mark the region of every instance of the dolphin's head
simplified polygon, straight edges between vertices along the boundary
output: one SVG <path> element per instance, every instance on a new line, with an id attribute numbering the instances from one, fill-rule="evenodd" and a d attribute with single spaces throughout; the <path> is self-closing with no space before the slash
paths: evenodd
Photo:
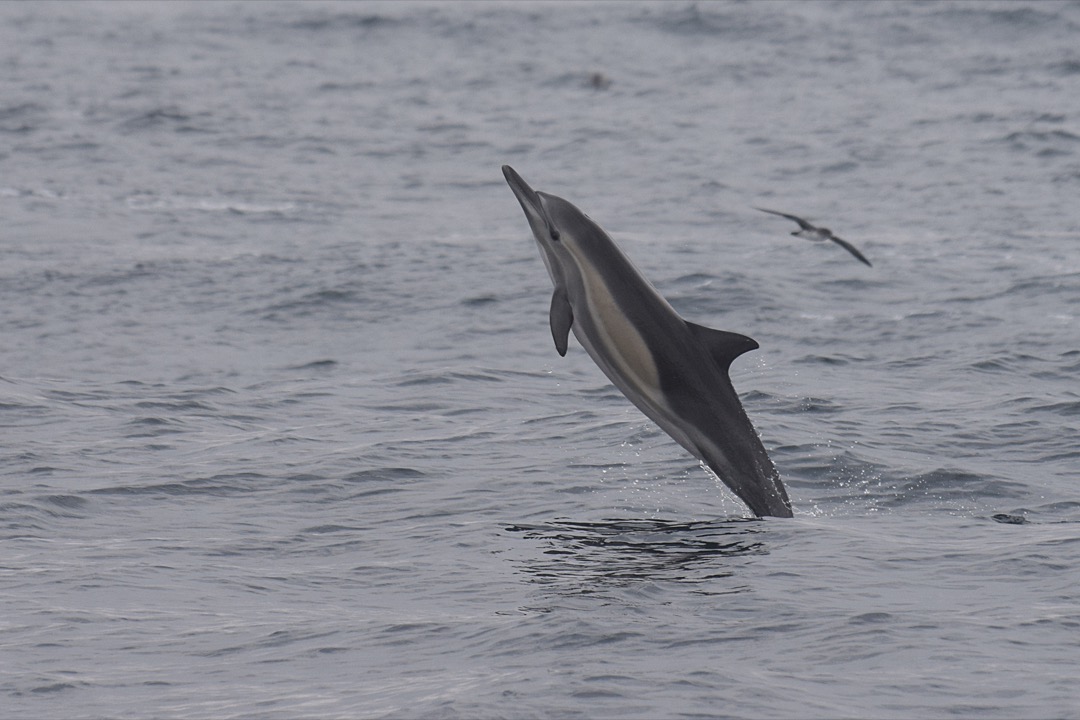
<path id="1" fill-rule="evenodd" d="M 579 256 L 589 253 L 587 249 L 597 238 L 608 238 L 601 228 L 569 201 L 550 194 L 533 190 L 512 167 L 504 165 L 502 169 L 507 182 L 519 201 L 541 250 L 542 255 L 556 285 L 561 284 L 563 269 L 569 260 L 569 256 Z"/>

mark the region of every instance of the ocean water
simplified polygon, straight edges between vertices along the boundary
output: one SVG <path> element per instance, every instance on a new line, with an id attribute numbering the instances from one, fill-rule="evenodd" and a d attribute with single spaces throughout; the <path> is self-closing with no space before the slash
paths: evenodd
<path id="1" fill-rule="evenodd" d="M 91 3 L 0 4 L 0 708 L 8 718 L 1080 717 L 1080 43 L 1080 3 Z M 574 339 L 560 359 L 547 329 L 550 282 L 522 214 L 499 169 L 507 163 L 536 188 L 568 198 L 604 226 L 683 316 L 701 324 L 752 335 L 762 347 L 734 365 L 731 378 L 789 489 L 796 518 L 751 520 L 741 504 L 611 386 Z M 795 225 L 754 206 L 803 215 L 856 244 L 875 264 L 868 269 L 838 247 L 789 236 Z"/>

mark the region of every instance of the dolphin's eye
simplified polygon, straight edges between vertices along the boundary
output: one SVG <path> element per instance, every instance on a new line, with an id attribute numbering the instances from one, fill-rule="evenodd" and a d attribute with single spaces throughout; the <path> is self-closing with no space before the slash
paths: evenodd
<path id="1" fill-rule="evenodd" d="M 555 228 L 551 228 L 550 233 L 552 240 L 559 241 L 561 236 L 559 231 Z"/>

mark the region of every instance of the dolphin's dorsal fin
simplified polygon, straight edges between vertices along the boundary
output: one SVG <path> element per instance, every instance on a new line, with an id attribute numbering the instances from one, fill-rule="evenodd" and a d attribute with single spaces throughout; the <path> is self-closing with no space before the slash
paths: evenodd
<path id="1" fill-rule="evenodd" d="M 727 372 L 732 362 L 743 353 L 759 348 L 759 344 L 753 339 L 747 336 L 736 333 L 714 329 L 692 323 L 686 322 L 687 327 L 691 332 L 705 347 L 722 370 Z"/>
<path id="2" fill-rule="evenodd" d="M 556 287 L 552 297 L 550 312 L 550 326 L 556 348 L 561 356 L 565 356 L 568 346 L 568 337 L 573 321 L 573 311 L 564 287 Z"/>

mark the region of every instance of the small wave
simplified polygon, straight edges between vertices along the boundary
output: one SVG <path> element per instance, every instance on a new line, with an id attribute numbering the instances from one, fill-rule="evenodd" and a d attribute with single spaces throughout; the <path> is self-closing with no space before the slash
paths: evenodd
<path id="1" fill-rule="evenodd" d="M 485 294 L 463 299 L 460 304 L 470 307 L 478 307 L 493 304 L 499 300 L 496 296 L 489 294 Z"/>
<path id="2" fill-rule="evenodd" d="M 129 438 L 154 438 L 184 432 L 182 424 L 172 419 L 156 417 L 140 417 L 130 421 L 126 424 L 133 430 L 124 435 Z"/>
<path id="3" fill-rule="evenodd" d="M 52 495 L 42 496 L 40 500 L 49 505 L 69 510 L 80 509 L 84 507 L 87 503 L 86 499 L 76 495 L 64 494 L 62 495 Z"/>
<path id="4" fill-rule="evenodd" d="M 29 133 L 41 127 L 44 121 L 46 113 L 46 108 L 39 104 L 30 102 L 0 107 L 0 132 L 18 134 Z"/>
<path id="5" fill-rule="evenodd" d="M 262 489 L 268 475 L 252 472 L 222 474 L 189 480 L 147 484 L 148 485 L 120 485 L 95 489 L 87 492 L 97 495 L 146 495 L 191 496 L 207 495 L 216 496 L 230 496 L 249 493 Z"/>
<path id="6" fill-rule="evenodd" d="M 444 371 L 419 371 L 407 373 L 405 377 L 395 384 L 400 387 L 405 387 L 417 385 L 446 384 L 461 382 L 501 382 L 505 379 L 494 373 L 446 370 Z"/>
<path id="7" fill-rule="evenodd" d="M 47 532 L 47 528 L 57 521 L 63 521 L 86 518 L 89 501 L 80 495 L 66 494 L 51 494 L 32 497 L 23 502 L 10 502 L 0 503 L 0 530 L 5 538 L 22 537 Z"/>
<path id="8" fill-rule="evenodd" d="M 849 365 L 852 361 L 852 358 L 840 354 L 834 355 L 823 355 L 811 354 L 792 360 L 792 364 L 817 364 L 837 366 Z"/>
<path id="9" fill-rule="evenodd" d="M 1014 131 L 997 140 L 1015 151 L 1031 152 L 1040 157 L 1048 157 L 1062 155 L 1072 155 L 1076 147 L 1075 143 L 1080 140 L 1080 135 L 1061 129 L 1051 130 L 1032 130 Z"/>
<path id="10" fill-rule="evenodd" d="M 352 92 L 360 90 L 367 90 L 375 87 L 374 81 L 354 81 L 352 82 L 325 82 L 320 84 L 317 89 L 322 92 Z"/>
<path id="11" fill-rule="evenodd" d="M 413 468 L 402 466 L 389 466 L 355 471 L 341 479 L 348 489 L 343 495 L 343 499 L 347 501 L 354 501 L 360 499 L 368 500 L 377 497 L 392 495 L 406 491 L 412 483 L 424 478 L 427 474 Z"/>
<path id="12" fill-rule="evenodd" d="M 342 306 L 355 305 L 361 302 L 362 296 L 357 289 L 346 286 L 335 288 L 329 288 L 306 292 L 293 299 L 282 302 L 276 302 L 257 311 L 265 319 L 278 320 L 281 316 L 294 317 L 308 317 L 315 314 L 330 311 Z"/>
<path id="13" fill-rule="evenodd" d="M 1048 65 L 1048 69 L 1053 73 L 1060 76 L 1065 77 L 1076 75 L 1080 75 L 1080 59 L 1070 59 L 1065 60 Z"/>
<path id="14" fill-rule="evenodd" d="M 314 33 L 319 32 L 351 30 L 370 30 L 387 28 L 402 24 L 401 20 L 383 15 L 339 12 L 340 13 L 316 13 L 289 23 L 290 28 Z"/>
<path id="15" fill-rule="evenodd" d="M 409 480 L 425 477 L 425 473 L 416 469 L 407 467 L 383 467 L 356 471 L 344 477 L 343 481 L 351 483 L 364 483 L 378 480 L 387 481 Z"/>
<path id="16" fill-rule="evenodd" d="M 1041 30 L 1061 25 L 1070 25 L 1059 12 L 1047 12 L 1048 9 L 1065 6 L 1048 3 L 1039 5 L 1029 5 L 1018 7 L 998 7 L 992 4 L 960 4 L 946 7 L 939 11 L 931 13 L 930 22 L 950 22 L 962 27 L 965 33 L 996 33 L 1007 38 L 1011 41 L 1015 41 L 1017 32 Z"/>
<path id="17" fill-rule="evenodd" d="M 335 360 L 329 359 L 323 359 L 309 362 L 304 364 L 289 366 L 284 369 L 289 370 L 298 371 L 303 370 L 329 370 L 336 367 L 339 363 Z"/>
<path id="18" fill-rule="evenodd" d="M 80 682 L 76 683 L 66 682 L 49 682 L 45 684 L 32 687 L 31 692 L 35 694 L 48 694 L 77 689 L 81 687 L 87 687 L 89 683 Z"/>
<path id="19" fill-rule="evenodd" d="M 216 413 L 217 409 L 210 405 L 201 401 L 188 399 L 174 400 L 145 400 L 136 402 L 135 407 L 142 409 L 160 409 L 180 413 L 184 413 L 194 411 L 202 411 L 210 413 Z"/>
<path id="20" fill-rule="evenodd" d="M 701 6 L 697 3 L 692 3 L 675 10 L 666 9 L 655 18 L 650 12 L 640 18 L 639 22 L 647 23 L 665 32 L 685 36 L 729 36 L 745 41 L 774 31 L 774 24 L 766 21 L 760 14 L 728 10 L 733 6 L 722 6 L 725 11 L 718 11 L 715 6 Z"/>
<path id="21" fill-rule="evenodd" d="M 210 133 L 216 131 L 206 127 L 202 127 L 191 124 L 194 115 L 186 113 L 174 106 L 156 108 L 137 114 L 121 121 L 120 128 L 122 132 L 135 132 L 166 129 L 170 129 L 176 132 L 201 132 Z M 205 112 L 196 114 L 200 117 L 209 117 L 210 113 Z"/>
<path id="22" fill-rule="evenodd" d="M 1028 488 L 1024 484 L 958 469 L 939 468 L 905 479 L 900 479 L 889 488 L 890 483 L 884 479 L 878 490 L 878 500 L 885 506 L 900 506 L 930 502 L 947 504 L 963 507 L 969 507 L 1003 499 L 1023 498 L 1028 494 Z"/>
<path id="23" fill-rule="evenodd" d="M 349 526 L 333 524 L 324 524 L 302 529 L 300 534 L 322 535 L 343 532 L 355 532 L 362 528 L 355 526 Z"/>
<path id="24" fill-rule="evenodd" d="M 1034 405 L 1025 409 L 1026 413 L 1048 412 L 1065 417 L 1075 417 L 1080 416 L 1080 400 L 1065 401 L 1046 404 Z"/>

